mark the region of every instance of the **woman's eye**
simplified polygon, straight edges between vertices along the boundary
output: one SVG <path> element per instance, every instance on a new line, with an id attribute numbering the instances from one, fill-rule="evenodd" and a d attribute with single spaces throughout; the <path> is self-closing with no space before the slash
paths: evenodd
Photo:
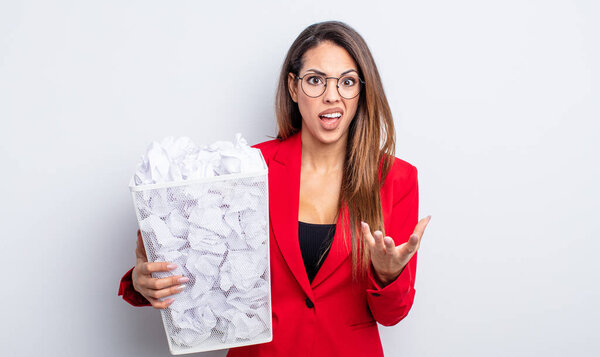
<path id="1" fill-rule="evenodd" d="M 344 86 L 348 86 L 348 87 L 352 86 L 357 82 L 356 79 L 355 79 L 351 77 L 347 77 L 342 79 L 342 85 Z"/>
<path id="2" fill-rule="evenodd" d="M 308 76 L 307 82 L 312 85 L 319 85 L 323 83 L 323 81 L 321 77 L 317 76 L 310 76 L 309 78 Z"/>

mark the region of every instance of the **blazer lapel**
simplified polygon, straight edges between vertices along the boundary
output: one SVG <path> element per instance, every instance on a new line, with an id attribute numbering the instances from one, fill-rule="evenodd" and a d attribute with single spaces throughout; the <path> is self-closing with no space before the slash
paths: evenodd
<path id="1" fill-rule="evenodd" d="M 299 132 L 280 143 L 280 147 L 269 166 L 269 200 L 271 221 L 274 232 L 274 237 L 283 257 L 296 280 L 310 299 L 315 300 L 310 286 L 302 258 L 299 244 L 298 231 L 298 219 L 301 154 L 301 136 Z"/>

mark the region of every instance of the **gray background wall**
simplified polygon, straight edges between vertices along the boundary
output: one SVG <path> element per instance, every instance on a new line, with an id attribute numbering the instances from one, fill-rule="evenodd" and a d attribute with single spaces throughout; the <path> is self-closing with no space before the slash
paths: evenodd
<path id="1" fill-rule="evenodd" d="M 167 135 L 188 136 L 200 143 L 231 139 L 240 130 L 252 145 L 275 134 L 273 105 L 277 75 L 286 51 L 303 28 L 320 20 L 337 19 L 347 22 L 365 36 L 379 67 L 397 127 L 397 155 L 420 168 L 420 216 L 433 215 L 421 246 L 416 285 L 416 301 L 408 318 L 392 328 L 380 327 L 386 356 L 599 356 L 597 334 L 600 315 L 599 223 L 600 81 L 600 7 L 597 1 L 400 1 L 396 2 L 334 1 L 203 2 L 199 1 L 37 1 L 1 1 L 0 7 L 0 162 L 2 169 L 0 217 L 3 276 L 1 310 L 1 356 L 169 356 L 159 313 L 151 308 L 134 309 L 115 296 L 120 277 L 133 263 L 137 224 L 127 184 L 147 143 Z M 224 356 L 223 350 L 204 356 Z"/>

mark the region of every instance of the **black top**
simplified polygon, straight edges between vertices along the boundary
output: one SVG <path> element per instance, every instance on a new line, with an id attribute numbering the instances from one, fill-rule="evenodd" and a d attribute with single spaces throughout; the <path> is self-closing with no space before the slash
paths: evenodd
<path id="1" fill-rule="evenodd" d="M 336 224 L 315 224 L 298 221 L 299 225 L 298 233 L 301 252 L 307 274 L 310 282 L 312 282 L 329 251 L 336 229 Z"/>

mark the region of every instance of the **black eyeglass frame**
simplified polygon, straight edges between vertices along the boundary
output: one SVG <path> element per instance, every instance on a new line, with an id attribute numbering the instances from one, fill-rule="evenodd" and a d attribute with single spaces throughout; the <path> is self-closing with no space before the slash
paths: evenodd
<path id="1" fill-rule="evenodd" d="M 295 79 L 300 80 L 301 80 L 301 87 L 303 92 L 308 96 L 312 98 L 317 98 L 321 96 L 325 93 L 328 79 L 336 79 L 336 86 L 338 93 L 342 98 L 347 99 L 353 99 L 360 95 L 362 88 L 365 84 L 365 82 L 358 75 L 357 77 L 359 81 L 361 87 L 359 89 L 358 93 L 353 97 L 349 98 L 345 97 L 340 93 L 339 88 L 339 80 L 344 77 L 324 77 L 324 89 L 322 93 L 317 96 L 312 96 L 306 93 L 306 92 L 303 87 L 303 78 L 307 76 L 307 75 L 314 74 L 320 76 L 322 76 L 317 73 L 310 72 L 305 74 L 302 78 L 297 75 L 295 75 Z"/>

